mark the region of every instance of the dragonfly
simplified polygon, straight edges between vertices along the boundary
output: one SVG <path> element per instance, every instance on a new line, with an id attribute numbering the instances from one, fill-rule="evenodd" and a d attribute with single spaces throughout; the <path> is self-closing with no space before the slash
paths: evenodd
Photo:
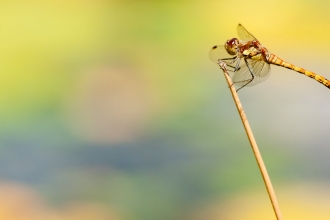
<path id="1" fill-rule="evenodd" d="M 237 91 L 245 87 L 253 86 L 265 81 L 270 76 L 270 64 L 284 67 L 295 71 L 314 79 L 328 88 L 330 88 L 330 81 L 324 77 L 312 72 L 296 66 L 285 61 L 270 52 L 248 31 L 240 24 L 238 24 L 237 29 L 238 35 L 240 39 L 234 38 L 226 41 L 225 45 L 217 45 L 213 47 L 210 52 L 210 59 L 219 64 L 221 62 L 225 63 L 229 71 L 234 73 L 232 78 L 233 84 L 239 87 Z"/>

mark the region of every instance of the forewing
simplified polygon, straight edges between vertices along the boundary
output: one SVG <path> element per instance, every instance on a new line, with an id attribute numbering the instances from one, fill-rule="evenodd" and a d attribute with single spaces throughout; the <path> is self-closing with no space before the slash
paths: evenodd
<path id="1" fill-rule="evenodd" d="M 253 86 L 264 81 L 269 77 L 270 73 L 270 64 L 262 60 L 259 60 L 247 59 L 247 62 L 250 67 L 249 69 L 244 60 L 241 60 L 241 69 L 234 73 L 233 80 L 232 78 L 234 84 L 238 86 Z M 252 76 L 253 73 L 254 77 L 254 79 Z M 250 70 L 251 69 L 252 70 L 252 74 Z"/>
<path id="2" fill-rule="evenodd" d="M 209 55 L 212 61 L 213 61 L 218 64 L 220 60 L 228 64 L 233 60 L 231 59 L 235 56 L 229 55 L 224 46 L 225 45 L 217 45 L 213 47 L 212 48 L 209 54 Z"/>
<path id="3" fill-rule="evenodd" d="M 245 41 L 249 41 L 258 40 L 249 32 L 240 24 L 238 24 L 237 29 L 238 35 L 241 40 Z"/>

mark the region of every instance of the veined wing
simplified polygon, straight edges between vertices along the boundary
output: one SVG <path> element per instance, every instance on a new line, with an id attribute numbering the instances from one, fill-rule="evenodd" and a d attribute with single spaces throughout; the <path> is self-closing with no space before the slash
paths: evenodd
<path id="1" fill-rule="evenodd" d="M 249 32 L 240 24 L 238 24 L 237 29 L 238 35 L 241 40 L 245 41 L 249 41 L 258 40 Z"/>
<path id="2" fill-rule="evenodd" d="M 213 47 L 212 48 L 209 54 L 209 55 L 212 61 L 213 61 L 218 64 L 219 60 L 220 60 L 228 64 L 232 61 L 235 56 L 229 55 L 224 46 L 225 45 L 217 45 Z"/>
<path id="3" fill-rule="evenodd" d="M 235 73 L 232 79 L 234 84 L 242 87 L 243 86 L 253 86 L 264 81 L 269 77 L 270 73 L 270 64 L 261 59 L 260 60 L 252 59 L 246 59 L 247 63 L 249 66 L 249 68 L 246 64 L 244 60 L 241 60 L 241 68 L 236 72 Z M 255 78 L 252 77 L 251 72 L 251 70 L 254 77 Z"/>

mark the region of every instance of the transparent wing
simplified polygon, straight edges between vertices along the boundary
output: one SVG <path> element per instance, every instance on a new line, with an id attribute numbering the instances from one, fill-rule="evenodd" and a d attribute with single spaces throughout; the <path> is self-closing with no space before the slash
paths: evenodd
<path id="1" fill-rule="evenodd" d="M 249 32 L 240 24 L 238 24 L 237 29 L 238 35 L 240 39 L 244 41 L 247 41 L 258 40 Z"/>
<path id="2" fill-rule="evenodd" d="M 233 60 L 234 56 L 230 55 L 229 55 L 224 46 L 225 45 L 217 45 L 211 48 L 209 55 L 212 61 L 213 61 L 218 64 L 219 60 L 221 60 L 227 64 L 228 64 Z"/>
<path id="3" fill-rule="evenodd" d="M 247 59 L 247 61 L 250 67 L 250 69 L 249 69 L 244 60 L 241 60 L 241 68 L 236 72 L 235 73 L 232 80 L 235 85 L 240 86 L 253 86 L 264 81 L 269 77 L 270 73 L 270 64 L 262 60 Z M 254 76 L 254 80 L 252 76 L 250 70 L 251 69 Z"/>

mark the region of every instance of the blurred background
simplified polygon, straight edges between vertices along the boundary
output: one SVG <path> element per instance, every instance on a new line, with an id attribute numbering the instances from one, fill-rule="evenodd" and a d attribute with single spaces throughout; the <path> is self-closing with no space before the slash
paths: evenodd
<path id="1" fill-rule="evenodd" d="M 125 220 L 157 220 L 275 219 L 271 206 L 248 141 L 221 70 L 207 57 L 211 47 L 237 36 L 236 27 L 240 22 L 271 51 L 287 61 L 329 78 L 330 48 L 330 3 L 325 1 L 280 0 L 275 2 L 263 0 L 245 1 L 177 1 L 61 0 L 13 0 L 0 2 L 0 218 L 15 220 L 61 219 L 68 220 L 94 219 Z M 242 89 L 239 94 L 274 186 L 284 219 L 329 219 L 330 191 L 329 101 L 330 91 L 314 80 L 284 68 L 273 66 L 270 79 L 256 86 Z"/>

